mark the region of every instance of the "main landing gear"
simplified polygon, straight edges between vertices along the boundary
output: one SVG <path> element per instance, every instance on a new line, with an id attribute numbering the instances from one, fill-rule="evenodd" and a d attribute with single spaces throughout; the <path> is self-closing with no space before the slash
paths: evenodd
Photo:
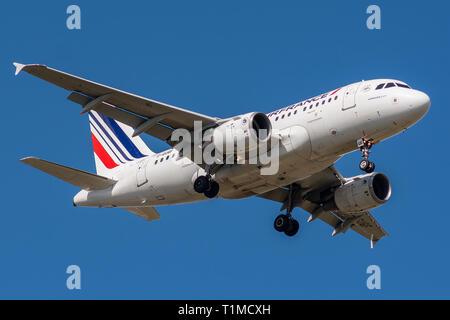
<path id="1" fill-rule="evenodd" d="M 211 199 L 216 197 L 218 194 L 220 189 L 219 185 L 216 181 L 212 180 L 211 176 L 209 174 L 205 176 L 200 176 L 195 180 L 194 185 L 194 190 L 199 193 L 203 193 L 206 197 Z"/>
<path id="2" fill-rule="evenodd" d="M 291 213 L 293 209 L 293 187 L 291 184 L 289 187 L 289 197 L 287 200 L 287 214 L 282 214 L 277 217 L 274 222 L 274 228 L 279 232 L 284 232 L 287 236 L 292 237 L 298 233 L 300 225 L 297 220 L 293 219 Z"/>
<path id="3" fill-rule="evenodd" d="M 373 145 L 372 141 L 363 138 L 357 141 L 358 145 L 359 146 L 362 153 L 363 160 L 360 162 L 359 167 L 362 171 L 364 171 L 368 173 L 372 173 L 375 169 L 375 164 L 368 159 L 371 152 L 370 149 L 371 149 Z"/>
<path id="4" fill-rule="evenodd" d="M 274 228 L 279 232 L 284 232 L 287 236 L 292 237 L 298 233 L 299 228 L 299 224 L 297 220 L 293 219 L 291 215 L 283 214 L 277 217 L 274 222 Z"/>

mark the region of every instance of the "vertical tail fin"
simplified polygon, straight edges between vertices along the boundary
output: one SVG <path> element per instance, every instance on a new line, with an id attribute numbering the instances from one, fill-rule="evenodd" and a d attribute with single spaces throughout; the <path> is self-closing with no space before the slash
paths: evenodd
<path id="1" fill-rule="evenodd" d="M 129 162 L 154 154 L 140 137 L 132 137 L 134 130 L 130 127 L 113 119 L 94 111 L 89 111 L 89 118 L 97 174 L 107 177 L 111 177 L 112 173 L 120 166 Z"/>

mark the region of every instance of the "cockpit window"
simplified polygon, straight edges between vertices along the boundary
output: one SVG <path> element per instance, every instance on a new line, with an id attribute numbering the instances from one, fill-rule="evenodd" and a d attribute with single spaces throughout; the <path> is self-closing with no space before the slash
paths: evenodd
<path id="1" fill-rule="evenodd" d="M 393 83 L 388 83 L 385 88 L 395 87 L 395 84 Z"/>
<path id="2" fill-rule="evenodd" d="M 382 89 L 384 87 L 385 83 L 381 84 L 376 87 L 376 90 Z"/>
<path id="3" fill-rule="evenodd" d="M 400 83 L 397 83 L 395 84 L 399 87 L 411 89 L 411 87 L 405 84 Z"/>

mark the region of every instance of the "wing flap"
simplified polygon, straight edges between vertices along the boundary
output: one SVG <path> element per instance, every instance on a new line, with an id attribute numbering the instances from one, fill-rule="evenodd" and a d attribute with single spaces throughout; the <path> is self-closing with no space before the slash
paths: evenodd
<path id="1" fill-rule="evenodd" d="M 117 182 L 111 179 L 69 167 L 44 160 L 33 157 L 28 157 L 20 160 L 22 162 L 28 165 L 46 173 L 84 190 L 90 191 L 91 190 L 98 190 L 105 189 L 115 184 Z"/>

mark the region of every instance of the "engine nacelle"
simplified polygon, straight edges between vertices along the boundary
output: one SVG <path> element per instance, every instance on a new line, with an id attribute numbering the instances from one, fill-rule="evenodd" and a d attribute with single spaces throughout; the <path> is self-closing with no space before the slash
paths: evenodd
<path id="1" fill-rule="evenodd" d="M 340 212 L 362 212 L 382 205 L 390 199 L 392 190 L 390 182 L 386 175 L 379 173 L 372 173 L 370 174 L 361 175 L 354 178 L 349 182 L 340 187 L 335 191 L 334 200 L 335 205 Z"/>
<path id="2" fill-rule="evenodd" d="M 266 143 L 269 149 L 269 144 L 272 133 L 272 128 L 271 123 L 267 116 L 262 113 L 255 112 L 237 116 L 215 128 L 212 137 L 215 149 L 224 155 L 235 154 L 241 152 L 248 152 L 255 149 L 262 143 Z"/>

